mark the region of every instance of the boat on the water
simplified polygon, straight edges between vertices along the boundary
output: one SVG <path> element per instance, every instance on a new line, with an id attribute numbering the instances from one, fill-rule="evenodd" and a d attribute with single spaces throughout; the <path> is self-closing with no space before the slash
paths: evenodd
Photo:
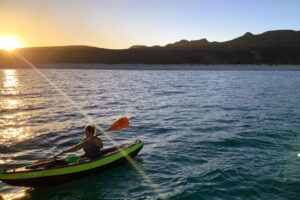
<path id="1" fill-rule="evenodd" d="M 102 150 L 102 155 L 98 158 L 92 160 L 88 160 L 79 162 L 69 162 L 65 159 L 56 160 L 52 161 L 39 163 L 17 168 L 5 170 L 3 173 L 0 173 L 0 180 L 8 184 L 16 186 L 35 187 L 41 187 L 60 184 L 77 179 L 84 176 L 91 175 L 108 170 L 123 163 L 136 156 L 142 148 L 144 144 L 142 141 L 138 140 L 133 142 L 128 143 L 118 146 Z"/>

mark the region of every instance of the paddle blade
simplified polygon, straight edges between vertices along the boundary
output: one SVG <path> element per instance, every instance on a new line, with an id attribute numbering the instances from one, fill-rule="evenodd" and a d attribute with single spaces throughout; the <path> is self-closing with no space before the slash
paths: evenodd
<path id="1" fill-rule="evenodd" d="M 129 126 L 129 119 L 127 117 L 123 117 L 114 122 L 111 126 L 107 131 L 116 131 L 120 130 Z"/>
<path id="2" fill-rule="evenodd" d="M 49 160 L 41 159 L 43 160 L 38 160 L 33 163 L 35 164 L 39 164 L 47 162 L 49 162 Z"/>

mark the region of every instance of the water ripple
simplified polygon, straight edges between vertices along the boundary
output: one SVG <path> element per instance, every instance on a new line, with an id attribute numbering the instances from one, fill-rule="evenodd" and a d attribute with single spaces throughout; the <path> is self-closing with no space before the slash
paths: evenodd
<path id="1" fill-rule="evenodd" d="M 26 195 L 31 199 L 150 199 L 158 199 L 159 195 L 152 187 L 158 187 L 159 191 L 171 199 L 297 199 L 300 195 L 299 191 L 300 181 L 300 164 L 299 160 L 300 142 L 299 110 L 300 98 L 300 72 L 228 71 L 142 71 L 79 70 L 41 70 L 52 80 L 90 117 L 94 119 L 103 128 L 109 127 L 110 123 L 120 116 L 125 115 L 130 117 L 130 127 L 122 132 L 113 132 L 108 134 L 119 143 L 139 138 L 146 143 L 136 160 L 137 164 L 156 185 L 151 185 L 128 164 L 103 174 L 88 177 L 64 185 L 48 188 L 27 190 Z M 48 158 L 80 141 L 82 137 L 82 128 L 88 122 L 82 113 L 32 70 L 0 70 L 0 163 L 18 166 L 41 159 Z M 16 188 L 0 183 L 0 193 L 21 193 L 24 188 Z M 108 138 L 102 137 L 106 146 L 112 145 Z"/>

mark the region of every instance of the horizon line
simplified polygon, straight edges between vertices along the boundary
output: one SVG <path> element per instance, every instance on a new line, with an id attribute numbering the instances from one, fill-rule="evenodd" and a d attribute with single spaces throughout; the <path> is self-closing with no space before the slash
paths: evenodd
<path id="1" fill-rule="evenodd" d="M 231 41 L 240 37 L 244 36 L 245 34 L 260 35 L 268 32 L 283 31 L 290 31 L 299 32 L 300 30 L 288 29 L 273 29 L 275 30 L 270 30 L 258 33 L 255 34 L 249 31 L 248 31 L 241 35 L 237 37 L 230 39 L 222 41 L 217 41 L 215 40 L 211 41 L 206 38 L 206 37 L 199 39 L 194 39 L 190 40 L 186 39 L 181 39 L 174 42 L 163 44 L 165 45 L 157 45 L 159 44 L 152 45 L 134 44 L 126 48 L 109 48 L 98 46 L 94 46 L 86 44 L 74 44 L 58 45 L 55 44 L 53 45 L 30 46 L 26 46 L 14 49 L 16 50 L 34 48 L 45 48 L 50 47 L 48 48 L 55 47 L 76 47 L 74 46 L 89 47 L 102 49 L 111 50 L 126 50 L 131 48 L 135 46 L 142 46 L 146 48 L 149 47 L 164 47 L 168 45 L 168 44 L 172 44 L 185 40 L 190 42 L 195 41 L 202 40 L 206 40 L 210 43 L 217 42 L 219 43 Z M 0 49 L 0 51 L 3 50 L 5 49 Z"/>

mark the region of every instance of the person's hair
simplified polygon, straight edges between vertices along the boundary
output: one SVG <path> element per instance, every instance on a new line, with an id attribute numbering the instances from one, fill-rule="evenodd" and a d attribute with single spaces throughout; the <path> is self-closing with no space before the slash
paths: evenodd
<path id="1" fill-rule="evenodd" d="M 88 125 L 85 127 L 85 131 L 92 132 L 94 135 L 95 131 L 95 126 L 93 125 Z"/>

